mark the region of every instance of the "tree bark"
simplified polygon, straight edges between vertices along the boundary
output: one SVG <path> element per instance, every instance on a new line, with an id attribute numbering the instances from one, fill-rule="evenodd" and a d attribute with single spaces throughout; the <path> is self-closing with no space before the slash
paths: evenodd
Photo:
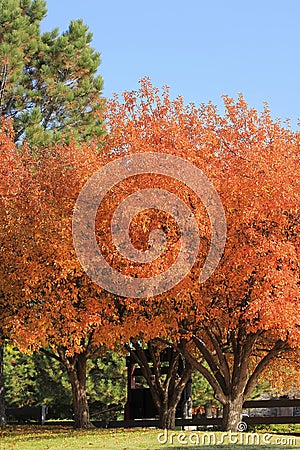
<path id="1" fill-rule="evenodd" d="M 169 352 L 168 370 L 165 378 L 162 377 L 162 363 L 161 359 L 163 351 L 157 352 L 155 344 L 151 340 L 148 344 L 148 348 L 150 359 L 147 358 L 145 350 L 138 342 L 134 342 L 134 349 L 128 346 L 127 348 L 137 363 L 138 363 L 150 389 L 151 394 L 159 416 L 159 428 L 166 429 L 175 429 L 175 421 L 176 409 L 182 395 L 183 391 L 187 384 L 191 376 L 192 370 L 192 366 L 187 362 L 183 360 L 179 352 L 169 347 L 164 349 Z"/>
<path id="2" fill-rule="evenodd" d="M 262 330 L 254 333 L 247 333 L 247 327 L 242 323 L 238 329 L 233 331 L 224 339 L 221 332 L 221 328 L 216 326 L 215 328 L 211 325 L 209 329 L 205 328 L 205 332 L 199 337 L 194 335 L 191 340 L 199 352 L 201 356 L 195 356 L 194 350 L 187 347 L 187 341 L 183 338 L 177 348 L 189 363 L 203 375 L 210 384 L 214 391 L 215 399 L 219 401 L 223 406 L 223 426 L 225 430 L 236 432 L 238 429 L 238 425 L 242 420 L 242 409 L 243 403 L 250 396 L 258 381 L 260 375 L 270 362 L 280 354 L 289 350 L 288 342 L 280 340 L 276 341 L 270 349 L 262 351 L 261 358 L 254 370 L 250 371 L 249 363 L 251 354 L 253 354 L 258 340 L 263 334 Z"/>
<path id="3" fill-rule="evenodd" d="M 0 345 L 0 426 L 4 426 L 6 424 L 5 403 L 5 397 L 4 376 L 4 345 L 2 342 Z"/>
<path id="4" fill-rule="evenodd" d="M 87 429 L 94 428 L 93 424 L 90 421 L 89 408 L 86 390 L 86 381 L 87 361 L 89 357 L 91 357 L 90 345 L 93 333 L 91 333 L 88 344 L 85 349 L 85 350 L 80 353 L 76 353 L 72 356 L 66 356 L 66 348 L 62 347 L 57 348 L 57 354 L 54 353 L 46 349 L 41 349 L 41 351 L 51 358 L 53 358 L 60 362 L 66 370 L 72 390 L 73 410 L 74 416 L 75 428 L 83 428 Z"/>
<path id="5" fill-rule="evenodd" d="M 187 378 L 186 376 L 181 384 L 176 383 L 175 379 L 171 380 L 170 391 L 167 389 L 160 392 L 160 395 L 153 395 L 153 391 L 151 389 L 153 399 L 159 414 L 159 428 L 164 429 L 174 430 L 175 426 L 176 410 L 182 395 L 184 389 L 187 384 L 189 377 L 190 379 L 191 374 L 189 373 Z"/>
<path id="6" fill-rule="evenodd" d="M 160 405 L 159 416 L 159 428 L 163 429 L 167 429 L 171 430 L 175 429 L 176 406 L 169 407 L 167 404 L 162 404 Z"/>
<path id="7" fill-rule="evenodd" d="M 230 431 L 234 432 L 239 431 L 238 425 L 242 420 L 242 409 L 244 398 L 242 394 L 239 394 L 235 399 L 228 398 L 227 402 L 223 406 L 223 430 Z"/>
<path id="8" fill-rule="evenodd" d="M 87 352 L 78 353 L 71 357 L 67 356 L 63 348 L 57 348 L 58 356 L 49 352 L 46 353 L 48 354 L 61 362 L 67 370 L 68 377 L 72 388 L 73 408 L 75 428 L 94 428 L 94 425 L 90 421 L 90 414 L 86 391 L 86 374 Z"/>
<path id="9" fill-rule="evenodd" d="M 67 370 L 69 380 L 72 388 L 73 408 L 75 428 L 82 428 L 87 429 L 94 428 L 90 421 L 89 409 L 86 390 L 86 373 L 87 357 L 85 353 L 77 354 L 72 358 L 70 359 L 65 356 L 61 358 Z"/>

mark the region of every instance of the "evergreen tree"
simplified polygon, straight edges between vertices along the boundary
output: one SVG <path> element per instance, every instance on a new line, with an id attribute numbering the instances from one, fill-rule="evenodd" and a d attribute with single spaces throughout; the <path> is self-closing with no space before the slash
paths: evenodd
<path id="1" fill-rule="evenodd" d="M 50 359 L 43 352 L 38 352 L 31 354 L 25 354 L 13 347 L 7 344 L 5 354 L 5 382 L 6 400 L 7 406 L 13 407 L 48 405 L 49 409 L 48 417 L 57 418 L 72 418 L 72 397 L 71 388 L 64 369 L 56 360 Z"/>
<path id="2" fill-rule="evenodd" d="M 87 384 L 87 390 L 89 398 L 90 412 L 92 418 L 96 420 L 108 419 L 115 420 L 124 418 L 124 409 L 126 401 L 127 377 L 126 359 L 124 355 L 121 355 L 111 351 L 107 351 L 99 357 L 89 361 L 88 367 Z"/>
<path id="3" fill-rule="evenodd" d="M 103 131 L 101 116 L 103 101 L 101 94 L 103 84 L 101 76 L 96 75 L 100 62 L 100 56 L 91 46 L 92 34 L 82 20 L 72 21 L 67 31 L 60 34 L 57 28 L 49 32 L 41 33 L 40 24 L 47 12 L 45 0 L 0 0 L 0 107 L 1 115 L 13 120 L 16 142 L 21 142 L 25 138 L 33 146 L 42 146 L 54 141 L 60 141 L 71 132 L 77 141 L 89 139 L 94 135 L 100 136 Z"/>
<path id="4" fill-rule="evenodd" d="M 6 402 L 9 407 L 14 407 L 48 405 L 49 411 L 47 417 L 57 419 L 72 419 L 72 392 L 65 368 L 57 360 L 50 358 L 44 351 L 26 354 L 7 344 L 5 354 L 5 380 Z M 97 420 L 121 418 L 126 400 L 126 386 L 127 386 L 125 357 L 113 352 L 106 352 L 102 356 L 89 361 L 87 369 L 87 388 L 92 418 Z"/>

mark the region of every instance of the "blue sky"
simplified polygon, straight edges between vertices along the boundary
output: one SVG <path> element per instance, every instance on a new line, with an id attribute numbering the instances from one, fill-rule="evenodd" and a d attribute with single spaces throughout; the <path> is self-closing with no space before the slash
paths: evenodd
<path id="1" fill-rule="evenodd" d="M 114 93 L 138 88 L 138 79 L 149 75 L 155 86 L 170 85 L 172 96 L 182 95 L 186 102 L 202 103 L 210 100 L 222 109 L 222 93 L 235 97 L 242 91 L 249 106 L 262 110 L 264 101 L 268 102 L 273 116 L 284 120 L 289 117 L 293 128 L 298 129 L 297 124 L 300 113 L 300 0 L 294 0 L 197 0 L 154 0 L 150 2 L 133 0 L 47 0 L 48 15 L 43 24 L 43 31 L 58 27 L 63 31 L 67 28 L 71 19 L 82 18 L 94 34 L 93 47 L 102 54 L 99 72 L 104 78 L 104 96 L 109 97 Z"/>

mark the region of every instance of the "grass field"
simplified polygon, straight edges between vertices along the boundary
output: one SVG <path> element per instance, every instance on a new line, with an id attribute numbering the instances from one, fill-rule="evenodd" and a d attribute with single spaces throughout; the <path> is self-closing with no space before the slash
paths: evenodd
<path id="1" fill-rule="evenodd" d="M 0 431 L 0 450 L 13 450 L 94 450 L 98 449 L 113 450 L 137 450 L 142 449 L 146 450 L 187 449 L 195 449 L 208 450 L 213 448 L 235 450 L 281 449 L 295 449 L 300 448 L 300 438 L 292 435 L 278 435 L 266 433 L 238 433 L 230 436 L 226 436 L 220 432 L 216 433 L 205 433 L 201 431 L 185 432 L 178 431 L 165 433 L 160 430 L 138 429 L 125 430 L 121 429 L 111 429 L 105 430 L 99 429 L 83 431 L 79 430 L 74 430 L 68 427 L 55 427 L 19 426 L 17 427 L 8 427 Z"/>

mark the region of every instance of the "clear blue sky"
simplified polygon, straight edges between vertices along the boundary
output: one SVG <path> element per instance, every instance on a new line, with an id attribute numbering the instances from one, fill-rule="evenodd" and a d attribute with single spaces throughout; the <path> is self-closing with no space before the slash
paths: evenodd
<path id="1" fill-rule="evenodd" d="M 150 76 L 154 85 L 160 87 L 166 84 L 170 86 L 172 97 L 182 94 L 186 102 L 202 103 L 210 100 L 218 106 L 222 105 L 221 95 L 226 94 L 236 97 L 238 92 L 242 92 L 249 105 L 261 110 L 264 100 L 268 102 L 273 116 L 285 119 L 289 116 L 293 128 L 298 129 L 297 120 L 300 116 L 300 0 L 161 0 L 144 1 L 140 0 L 47 0 L 48 15 L 43 24 L 43 31 L 57 27 L 65 31 L 71 19 L 82 18 L 94 34 L 93 47 L 100 52 L 102 61 L 99 71 L 104 80 L 104 96 L 109 97 L 114 93 L 138 88 L 138 79 L 144 76 Z"/>

